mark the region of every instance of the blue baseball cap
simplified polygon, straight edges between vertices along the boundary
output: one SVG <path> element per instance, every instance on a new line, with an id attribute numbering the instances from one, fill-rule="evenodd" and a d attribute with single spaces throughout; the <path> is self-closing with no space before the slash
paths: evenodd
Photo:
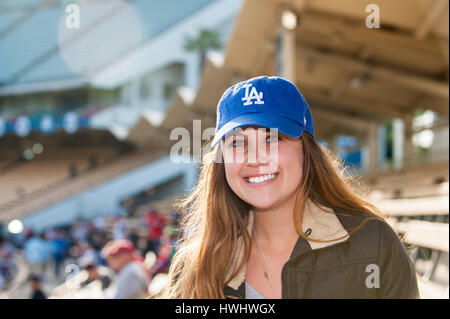
<path id="1" fill-rule="evenodd" d="M 220 100 L 217 107 L 217 120 L 214 138 L 211 145 L 213 147 L 224 137 L 237 128 L 247 126 L 257 126 L 276 129 L 280 132 L 288 136 L 295 138 L 299 138 L 305 131 L 314 137 L 314 126 L 312 116 L 308 104 L 295 85 L 289 81 L 280 77 L 274 77 L 260 76 L 236 84 L 227 89 Z"/>

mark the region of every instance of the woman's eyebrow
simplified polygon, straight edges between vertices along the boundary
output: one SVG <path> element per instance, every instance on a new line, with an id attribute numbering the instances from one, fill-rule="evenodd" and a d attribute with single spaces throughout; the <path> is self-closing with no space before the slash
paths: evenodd
<path id="1" fill-rule="evenodd" d="M 223 142 L 226 143 L 231 140 L 234 139 L 232 138 L 238 136 L 242 136 L 244 135 L 240 132 L 236 132 L 234 133 L 230 133 L 227 137 L 226 135 L 223 139 Z"/>
<path id="2" fill-rule="evenodd" d="M 244 135 L 242 131 L 243 130 L 238 130 L 234 131 L 228 135 L 228 138 L 230 138 L 234 136 L 242 136 Z"/>

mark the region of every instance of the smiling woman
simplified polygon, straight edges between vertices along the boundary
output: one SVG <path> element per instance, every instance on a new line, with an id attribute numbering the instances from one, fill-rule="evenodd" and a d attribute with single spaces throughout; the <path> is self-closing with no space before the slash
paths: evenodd
<path id="1" fill-rule="evenodd" d="M 217 126 L 212 151 L 205 156 L 197 185 L 193 192 L 181 205 L 185 213 L 182 225 L 184 235 L 169 270 L 170 283 L 165 292 L 165 297 L 173 298 L 418 298 L 418 292 L 414 267 L 399 237 L 383 219 L 382 214 L 377 208 L 359 196 L 350 177 L 345 174 L 337 158 L 314 140 L 314 125 L 308 104 L 295 86 L 282 78 L 265 76 L 251 79 L 232 86 L 224 94 L 218 104 Z"/>
<path id="2" fill-rule="evenodd" d="M 221 147 L 225 164 L 226 178 L 230 187 L 236 195 L 255 209 L 262 209 L 280 205 L 294 197 L 301 180 L 303 157 L 302 144 L 299 140 L 280 133 L 275 135 L 265 129 L 255 130 L 251 127 L 244 129 L 244 134 L 237 137 L 232 133 L 222 141 Z M 232 161 L 237 151 L 244 154 L 244 161 Z M 270 150 L 271 146 L 276 146 L 276 152 Z M 250 161 L 251 156 L 256 160 Z"/>

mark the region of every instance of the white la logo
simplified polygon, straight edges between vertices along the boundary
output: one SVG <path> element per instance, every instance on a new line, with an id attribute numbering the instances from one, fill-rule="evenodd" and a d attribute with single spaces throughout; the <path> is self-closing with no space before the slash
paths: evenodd
<path id="1" fill-rule="evenodd" d="M 263 96 L 263 92 L 258 92 L 255 87 L 252 87 L 252 85 L 253 84 L 244 84 L 246 85 L 241 86 L 245 88 L 245 95 L 242 99 L 242 101 L 245 101 L 244 106 L 251 105 L 253 104 L 253 101 L 251 100 L 255 100 L 254 103 L 257 104 L 264 104 L 264 101 L 262 101 Z M 249 95 L 249 89 L 251 86 L 251 90 Z"/>

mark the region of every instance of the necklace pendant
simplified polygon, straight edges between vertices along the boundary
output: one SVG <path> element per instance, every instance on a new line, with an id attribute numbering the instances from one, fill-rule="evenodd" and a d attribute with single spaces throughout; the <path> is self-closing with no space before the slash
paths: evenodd
<path id="1" fill-rule="evenodd" d="M 267 280 L 268 278 L 268 274 L 265 270 L 264 272 L 264 276 L 266 277 Z"/>

